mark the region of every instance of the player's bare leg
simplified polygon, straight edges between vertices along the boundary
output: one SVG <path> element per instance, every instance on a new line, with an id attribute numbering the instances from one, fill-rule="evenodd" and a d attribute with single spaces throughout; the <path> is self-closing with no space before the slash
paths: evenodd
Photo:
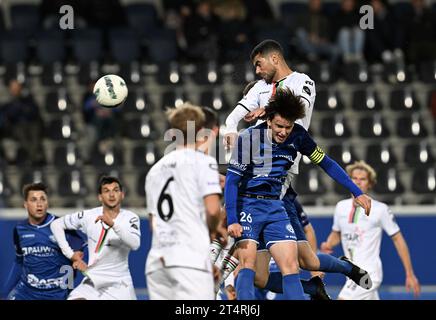
<path id="1" fill-rule="evenodd" d="M 283 292 L 286 299 L 293 300 L 305 300 L 303 289 L 300 280 L 299 274 L 298 253 L 298 249 L 296 241 L 286 241 L 284 242 L 277 242 L 272 245 L 269 249 L 271 254 L 278 266 L 281 272 L 282 276 L 282 282 Z"/>

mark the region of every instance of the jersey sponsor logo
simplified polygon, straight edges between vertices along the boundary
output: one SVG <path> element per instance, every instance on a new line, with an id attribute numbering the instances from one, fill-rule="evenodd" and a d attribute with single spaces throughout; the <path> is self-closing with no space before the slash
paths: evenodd
<path id="1" fill-rule="evenodd" d="M 247 168 L 247 164 L 241 164 L 236 161 L 237 160 L 231 159 L 229 163 L 232 167 L 233 166 L 242 171 L 245 171 Z"/>
<path id="2" fill-rule="evenodd" d="M 258 93 L 260 94 L 258 95 L 268 94 L 271 92 L 269 91 L 263 91 Z"/>
<path id="3" fill-rule="evenodd" d="M 134 217 L 130 219 L 129 222 L 130 223 L 132 224 L 137 222 L 140 220 L 136 217 Z"/>
<path id="4" fill-rule="evenodd" d="M 307 86 L 303 86 L 303 92 L 304 92 L 310 96 L 311 95 L 311 91 Z"/>
<path id="5" fill-rule="evenodd" d="M 34 238 L 35 236 L 35 234 L 25 234 L 20 237 L 24 239 L 25 238 Z"/>
<path id="6" fill-rule="evenodd" d="M 290 155 L 285 155 L 277 154 L 279 155 L 274 155 L 274 157 L 279 158 L 284 158 L 290 162 L 293 162 L 294 161 L 292 156 Z"/>
<path id="7" fill-rule="evenodd" d="M 138 227 L 137 224 L 133 224 L 135 223 L 131 224 L 131 228 L 138 230 L 140 229 Z"/>
<path id="8" fill-rule="evenodd" d="M 50 289 L 60 287 L 64 283 L 64 279 L 63 277 L 55 278 L 44 279 L 40 279 L 36 276 L 33 274 L 28 274 L 27 277 L 27 283 L 31 286 L 40 289 Z"/>
<path id="9" fill-rule="evenodd" d="M 57 242 L 55 238 L 54 235 L 50 235 L 49 238 L 50 241 L 54 243 L 58 243 Z"/>
<path id="10" fill-rule="evenodd" d="M 78 218 L 81 219 L 82 219 L 84 215 L 84 211 L 80 211 L 78 214 Z"/>
<path id="11" fill-rule="evenodd" d="M 315 84 L 311 81 L 305 81 L 305 83 L 311 86 L 312 86 Z"/>
<path id="12" fill-rule="evenodd" d="M 48 246 L 37 246 L 33 247 L 23 247 L 22 250 L 23 255 L 27 255 L 44 256 L 50 256 L 55 254 L 56 252 L 57 251 L 53 248 Z"/>
<path id="13" fill-rule="evenodd" d="M 174 163 L 167 163 L 169 164 L 164 164 L 162 167 L 162 169 L 169 168 L 173 169 L 177 167 L 175 166 L 178 164 Z"/>

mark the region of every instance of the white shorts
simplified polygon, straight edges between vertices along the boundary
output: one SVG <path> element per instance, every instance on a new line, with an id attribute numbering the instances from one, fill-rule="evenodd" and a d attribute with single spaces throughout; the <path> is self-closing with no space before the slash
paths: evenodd
<path id="1" fill-rule="evenodd" d="M 163 267 L 146 274 L 149 295 L 151 300 L 214 300 L 215 296 L 214 287 L 214 282 L 212 272 L 196 269 L 184 267 Z"/>
<path id="2" fill-rule="evenodd" d="M 95 288 L 92 283 L 89 279 L 85 278 L 78 287 L 73 290 L 69 295 L 67 299 L 68 300 L 84 299 L 87 300 L 137 300 L 133 284 L 130 284 L 123 281 L 119 283 L 110 286 L 106 286 L 99 289 Z"/>
<path id="3" fill-rule="evenodd" d="M 338 299 L 347 300 L 380 300 L 378 292 L 378 288 L 380 287 L 381 282 L 377 281 L 373 281 L 372 287 L 368 290 L 363 288 L 358 285 L 353 281 L 351 279 L 347 279 L 346 283 L 338 295 Z"/>

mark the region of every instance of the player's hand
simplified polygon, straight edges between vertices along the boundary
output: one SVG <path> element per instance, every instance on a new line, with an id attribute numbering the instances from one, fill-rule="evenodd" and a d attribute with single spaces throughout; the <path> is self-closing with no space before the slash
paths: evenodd
<path id="1" fill-rule="evenodd" d="M 224 248 L 227 244 L 228 233 L 226 228 L 221 224 L 220 224 L 215 231 L 210 233 L 211 240 L 217 239 Z"/>
<path id="2" fill-rule="evenodd" d="M 406 284 L 405 284 L 407 292 L 413 291 L 415 297 L 418 297 L 420 294 L 421 290 L 419 282 L 415 275 L 412 273 L 413 274 L 406 275 Z"/>
<path id="3" fill-rule="evenodd" d="M 331 245 L 327 242 L 322 242 L 320 247 L 320 251 L 324 253 L 329 254 L 333 253 L 333 249 Z"/>
<path id="4" fill-rule="evenodd" d="M 315 277 L 317 276 L 321 278 L 322 279 L 324 279 L 325 273 L 320 271 L 312 271 L 310 272 L 311 276 L 311 277 Z"/>
<path id="5" fill-rule="evenodd" d="M 73 265 L 73 268 L 78 270 L 82 272 L 85 272 L 88 268 L 87 264 L 81 259 L 80 260 L 74 261 L 72 267 Z"/>
<path id="6" fill-rule="evenodd" d="M 234 147 L 236 139 L 237 139 L 238 134 L 235 132 L 229 132 L 231 133 L 226 133 L 224 136 L 224 141 L 223 141 L 225 149 L 229 150 L 230 148 Z"/>
<path id="7" fill-rule="evenodd" d="M 355 199 L 356 203 L 362 207 L 365 211 L 365 213 L 368 217 L 369 216 L 371 209 L 371 199 L 368 195 L 364 194 L 363 194 L 356 198 Z"/>
<path id="8" fill-rule="evenodd" d="M 242 119 L 247 122 L 252 122 L 262 116 L 265 115 L 265 109 L 263 108 L 258 108 L 246 114 L 244 118 Z"/>
<path id="9" fill-rule="evenodd" d="M 83 259 L 84 253 L 80 251 L 75 251 L 73 255 L 70 260 L 74 262 L 75 261 L 81 260 Z"/>
<path id="10" fill-rule="evenodd" d="M 238 238 L 241 237 L 242 233 L 242 226 L 238 223 L 234 223 L 229 226 L 228 226 L 227 230 L 229 235 L 234 238 Z"/>
<path id="11" fill-rule="evenodd" d="M 213 275 L 214 283 L 217 284 L 220 282 L 222 274 L 221 273 L 220 269 L 215 265 L 213 265 Z"/>
<path id="12" fill-rule="evenodd" d="M 112 227 L 114 223 L 113 219 L 109 216 L 104 214 L 99 216 L 98 216 L 95 221 L 96 222 L 101 221 L 103 222 L 110 227 Z"/>

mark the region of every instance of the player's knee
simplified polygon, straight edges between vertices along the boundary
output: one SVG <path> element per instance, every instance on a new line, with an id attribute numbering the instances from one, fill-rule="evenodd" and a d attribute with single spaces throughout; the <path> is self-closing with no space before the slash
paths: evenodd
<path id="1" fill-rule="evenodd" d="M 299 263 L 300 267 L 306 270 L 311 271 L 315 271 L 319 270 L 319 261 L 317 257 L 315 256 L 299 256 Z"/>
<path id="2" fill-rule="evenodd" d="M 269 274 L 268 273 L 258 272 L 256 271 L 254 283 L 255 283 L 255 286 L 262 289 L 265 288 L 267 283 Z"/>

